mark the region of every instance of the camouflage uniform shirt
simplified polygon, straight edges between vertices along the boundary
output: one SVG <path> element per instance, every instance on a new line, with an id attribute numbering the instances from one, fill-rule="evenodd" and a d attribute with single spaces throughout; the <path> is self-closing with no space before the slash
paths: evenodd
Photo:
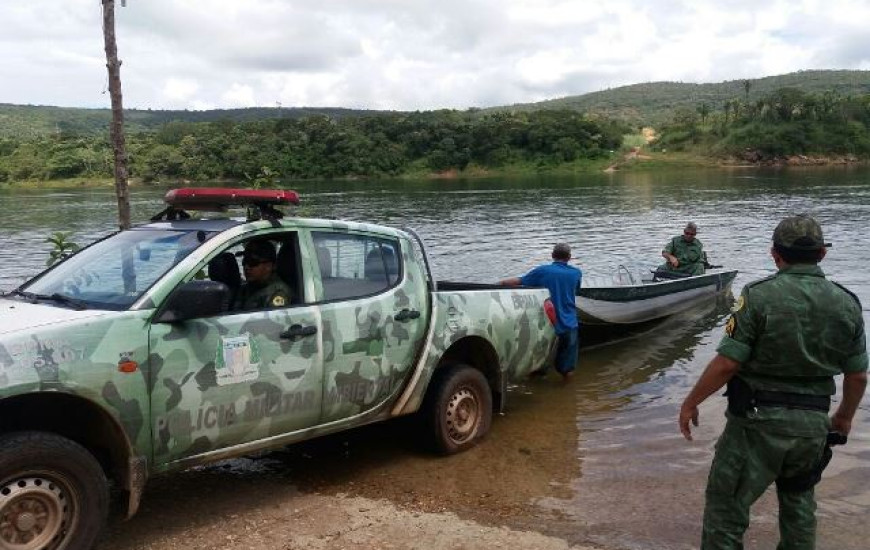
<path id="1" fill-rule="evenodd" d="M 827 396 L 836 392 L 833 376 L 843 373 L 867 371 L 868 363 L 862 310 L 858 299 L 848 291 L 827 279 L 819 266 L 798 264 L 783 268 L 775 275 L 747 285 L 740 296 L 726 327 L 726 335 L 719 345 L 717 352 L 742 364 L 738 375 L 754 389 Z M 787 435 L 814 437 L 824 436 L 828 428 L 829 419 L 824 412 L 774 407 L 760 407 L 745 419 L 730 417 L 734 421 L 764 425 L 766 429 Z"/>
<path id="2" fill-rule="evenodd" d="M 265 284 L 246 283 L 242 285 L 235 299 L 234 305 L 234 309 L 239 310 L 254 310 L 284 307 L 290 304 L 292 294 L 290 288 L 277 274 L 273 274 Z"/>
<path id="3" fill-rule="evenodd" d="M 662 251 L 674 255 L 680 264 L 675 268 L 667 261 L 664 266 L 667 270 L 695 275 L 700 275 L 704 273 L 703 246 L 700 240 L 696 238 L 691 242 L 687 242 L 682 236 L 675 236 L 666 245 Z"/>

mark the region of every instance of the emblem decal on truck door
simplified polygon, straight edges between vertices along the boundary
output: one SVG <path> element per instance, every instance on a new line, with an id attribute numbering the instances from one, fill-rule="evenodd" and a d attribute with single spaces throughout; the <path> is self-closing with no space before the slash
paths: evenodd
<path id="1" fill-rule="evenodd" d="M 233 337 L 222 337 L 216 359 L 216 383 L 221 386 L 256 380 L 259 376 L 259 351 L 248 335 Z"/>

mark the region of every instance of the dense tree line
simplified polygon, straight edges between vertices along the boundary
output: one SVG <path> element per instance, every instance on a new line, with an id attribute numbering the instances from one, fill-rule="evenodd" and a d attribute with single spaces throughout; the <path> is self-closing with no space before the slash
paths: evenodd
<path id="1" fill-rule="evenodd" d="M 147 182 L 166 179 L 200 181 L 229 179 L 250 180 L 265 169 L 286 179 L 393 176 L 415 171 L 463 170 L 471 164 L 486 168 L 517 164 L 552 165 L 605 156 L 619 147 L 627 127 L 610 121 L 592 120 L 575 111 L 545 111 L 526 113 L 481 113 L 444 110 L 425 112 L 384 114 L 335 118 L 323 115 L 242 122 L 226 120 L 214 122 L 168 122 L 154 131 L 141 131 L 128 136 L 131 175 Z M 25 139 L 0 137 L 0 181 L 45 180 L 79 177 L 110 177 L 112 160 L 108 137 L 59 132 L 53 135 Z"/>
<path id="2" fill-rule="evenodd" d="M 718 108 L 708 103 L 700 103 L 695 109 L 681 108 L 675 114 L 670 124 L 662 128 L 657 147 L 664 149 L 693 149 L 718 155 L 735 155 L 750 150 L 769 158 L 793 155 L 853 155 L 863 157 L 870 156 L 870 95 L 844 96 L 834 91 L 819 93 L 809 93 L 793 88 L 781 88 L 752 101 L 747 101 L 749 85 L 746 95 L 725 100 Z"/>

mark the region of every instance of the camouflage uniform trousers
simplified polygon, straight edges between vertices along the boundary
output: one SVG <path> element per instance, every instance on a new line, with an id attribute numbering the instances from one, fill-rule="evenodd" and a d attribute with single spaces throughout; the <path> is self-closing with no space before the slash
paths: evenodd
<path id="1" fill-rule="evenodd" d="M 800 437 L 769 432 L 758 426 L 749 426 L 730 417 L 718 441 L 707 484 L 701 550 L 742 549 L 744 532 L 749 525 L 751 506 L 777 478 L 795 476 L 811 470 L 819 463 L 826 443 L 825 437 Z M 815 549 L 815 509 L 814 488 L 801 492 L 785 492 L 778 489 L 780 542 L 777 550 Z"/>

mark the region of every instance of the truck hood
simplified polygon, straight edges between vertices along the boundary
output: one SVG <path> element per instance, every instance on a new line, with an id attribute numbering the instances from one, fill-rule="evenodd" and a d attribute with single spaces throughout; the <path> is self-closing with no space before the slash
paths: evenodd
<path id="1" fill-rule="evenodd" d="M 34 304 L 23 301 L 10 299 L 0 299 L 0 335 L 21 331 L 29 331 L 35 328 L 55 324 L 103 316 L 111 312 L 103 310 L 84 310 L 80 311 L 46 304 Z"/>

